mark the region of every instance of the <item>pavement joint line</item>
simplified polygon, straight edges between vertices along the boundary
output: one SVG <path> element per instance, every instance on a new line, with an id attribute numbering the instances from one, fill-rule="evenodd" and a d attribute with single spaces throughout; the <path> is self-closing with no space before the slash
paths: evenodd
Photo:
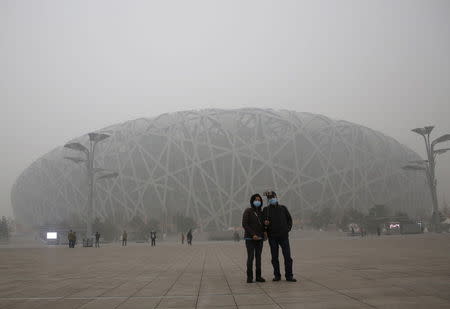
<path id="1" fill-rule="evenodd" d="M 333 289 L 325 285 L 310 278 L 304 276 L 298 275 L 298 276 L 304 280 L 312 282 L 329 290 L 333 292 L 344 296 L 354 300 L 360 303 L 370 307 L 373 308 L 379 308 L 375 306 L 365 302 L 357 298 L 345 293 L 338 290 Z"/>
<path id="2" fill-rule="evenodd" d="M 235 304 L 236 308 L 238 308 L 238 306 L 233 292 L 229 283 L 228 279 L 224 270 L 223 267 L 222 263 L 219 258 L 216 250 L 215 254 L 221 268 L 221 270 L 225 279 L 226 282 L 229 290 L 233 298 L 233 300 Z"/>
<path id="3" fill-rule="evenodd" d="M 347 294 L 331 288 L 325 285 L 315 281 L 310 278 L 308 278 L 304 276 L 298 275 L 301 278 L 306 279 L 306 280 L 323 287 L 335 293 L 340 294 L 344 296 L 354 300 L 368 306 L 373 308 L 377 308 L 377 307 L 367 303 L 357 298 Z M 262 286 L 261 288 L 269 298 L 271 298 L 274 302 L 275 303 L 282 308 L 279 304 L 275 302 L 271 296 L 267 293 L 266 292 Z M 244 269 L 238 265 L 232 258 L 228 256 L 229 259 L 232 260 L 235 265 L 240 268 L 242 269 Z M 223 255 L 227 256 L 226 254 Z M 372 280 L 374 279 L 369 279 Z"/>
<path id="4" fill-rule="evenodd" d="M 185 272 L 186 270 L 192 262 L 193 262 L 196 255 L 195 252 L 192 256 L 191 260 L 187 263 L 182 272 L 180 272 L 180 273 L 173 283 L 166 291 L 163 295 L 164 296 L 168 295 L 167 294 L 173 287 L 176 283 L 181 277 Z M 160 305 L 160 304 L 162 301 L 162 297 L 161 300 L 153 307 L 156 308 Z M 196 253 L 198 253 L 197 251 Z"/>
<path id="5" fill-rule="evenodd" d="M 126 298 L 133 299 L 158 299 L 163 298 L 161 299 L 184 298 L 191 298 L 198 297 L 195 295 L 171 295 L 169 296 L 131 296 L 133 297 L 125 296 L 101 296 L 79 297 L 63 297 L 65 296 L 57 297 L 20 297 L 4 298 L 0 298 L 0 300 L 84 300 L 91 299 L 89 300 L 102 299 L 128 299 Z M 234 296 L 230 293 L 228 294 L 206 294 L 200 295 L 200 297 L 209 296 Z M 234 295 L 254 295 L 256 294 L 250 293 L 237 293 Z"/>
<path id="6" fill-rule="evenodd" d="M 256 284 L 264 293 L 267 297 L 271 299 L 273 303 L 277 305 L 279 308 L 283 309 L 283 308 L 280 304 L 276 302 L 274 298 L 270 296 L 267 292 L 262 286 L 261 284 L 257 283 Z M 230 257 L 222 251 L 224 256 L 228 257 L 229 260 L 240 269 L 241 269 L 244 274 L 244 269 Z"/>
<path id="7" fill-rule="evenodd" d="M 168 270 L 176 265 L 179 260 L 183 261 L 182 257 L 178 258 L 179 259 L 175 258 L 174 260 L 174 263 L 168 263 L 168 266 L 163 269 L 159 270 L 159 271 L 156 276 L 151 279 L 150 282 L 149 282 L 139 289 L 134 293 L 122 302 L 115 307 L 116 308 L 120 306 L 124 303 L 129 299 L 138 293 L 157 279 L 160 275 L 164 273 Z"/>
<path id="8" fill-rule="evenodd" d="M 198 308 L 198 302 L 200 294 L 201 287 L 204 273 L 205 265 L 206 263 L 208 250 L 206 249 L 204 254 L 204 258 L 203 262 L 201 275 L 199 284 L 198 291 L 196 299 L 195 308 Z"/>
<path id="9" fill-rule="evenodd" d="M 172 298 L 195 297 L 195 295 L 171 295 L 167 296 L 88 296 L 82 297 L 84 296 L 74 297 L 57 296 L 39 297 L 0 297 L 0 300 L 21 300 L 44 299 L 87 299 L 118 298 Z M 208 293 L 200 295 L 200 297 L 207 296 L 223 296 L 244 295 L 255 295 L 255 293 Z"/>
<path id="10" fill-rule="evenodd" d="M 127 282 L 125 281 L 117 286 L 106 290 L 98 296 L 94 297 L 77 297 L 79 298 L 64 297 L 64 299 L 89 299 L 92 301 L 98 299 L 120 299 L 125 298 L 123 302 L 122 302 L 113 308 L 115 308 L 127 301 L 126 297 L 130 297 L 128 296 L 101 296 L 108 292 L 126 284 Z M 126 270 L 122 271 L 117 275 L 116 275 L 112 278 L 116 279 L 125 278 L 122 274 L 127 273 L 131 270 L 129 269 L 134 269 L 138 266 L 134 266 L 132 267 L 131 267 Z M 168 266 L 158 272 L 158 274 L 156 277 L 152 278 L 151 282 L 147 283 L 149 284 L 153 281 L 165 271 L 171 267 L 171 266 L 176 265 L 176 263 L 174 264 L 168 263 Z M 174 260 L 178 261 L 178 258 Z M 81 279 L 84 277 L 80 277 Z"/>
<path id="11" fill-rule="evenodd" d="M 410 292 L 417 293 L 417 291 L 411 288 L 394 284 L 392 284 L 392 287 L 400 288 Z M 449 300 L 445 298 L 438 294 L 439 295 L 434 295 L 430 293 L 423 292 L 421 292 L 425 294 L 422 296 L 431 296 L 436 297 L 441 299 L 442 300 L 447 301 Z M 450 276 L 449 279 L 450 281 Z"/>

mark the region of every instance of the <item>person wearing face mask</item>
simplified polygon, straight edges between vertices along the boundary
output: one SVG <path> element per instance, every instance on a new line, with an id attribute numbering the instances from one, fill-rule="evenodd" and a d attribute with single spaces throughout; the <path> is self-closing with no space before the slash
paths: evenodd
<path id="1" fill-rule="evenodd" d="M 269 205 L 263 208 L 264 223 L 266 227 L 272 259 L 271 261 L 274 269 L 274 276 L 273 281 L 281 281 L 281 276 L 279 260 L 279 248 L 280 246 L 284 257 L 285 271 L 285 277 L 287 281 L 292 282 L 298 281 L 293 276 L 292 267 L 293 261 L 291 257 L 289 238 L 289 233 L 292 227 L 292 218 L 286 206 L 278 204 L 277 194 L 273 191 L 265 192 Z"/>
<path id="2" fill-rule="evenodd" d="M 262 197 L 258 194 L 253 194 L 250 199 L 250 207 L 243 212 L 242 225 L 245 231 L 244 237 L 247 250 L 247 283 L 253 283 L 253 261 L 255 258 L 255 266 L 256 282 L 265 282 L 265 279 L 261 275 L 261 255 L 263 247 L 263 243 L 265 236 L 265 227 L 263 221 L 264 219 L 262 211 Z"/>

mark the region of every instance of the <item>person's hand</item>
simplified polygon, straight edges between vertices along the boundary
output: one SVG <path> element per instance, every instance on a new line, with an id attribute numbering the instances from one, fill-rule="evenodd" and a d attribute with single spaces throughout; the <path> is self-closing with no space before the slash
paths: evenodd
<path id="1" fill-rule="evenodd" d="M 269 225 L 270 223 L 270 221 L 269 220 L 265 220 L 264 223 L 265 225 Z"/>
<path id="2" fill-rule="evenodd" d="M 253 235 L 252 239 L 253 237 L 253 240 L 258 240 L 261 238 L 256 235 Z"/>

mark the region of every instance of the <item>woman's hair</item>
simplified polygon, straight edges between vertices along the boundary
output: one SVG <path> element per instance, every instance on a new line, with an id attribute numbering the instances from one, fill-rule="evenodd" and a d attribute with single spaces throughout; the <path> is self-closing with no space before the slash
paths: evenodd
<path id="1" fill-rule="evenodd" d="M 256 207 L 253 204 L 254 200 L 258 197 L 260 198 L 261 202 L 261 204 L 263 200 L 261 196 L 259 195 L 261 194 L 255 193 L 257 194 L 253 194 L 250 199 L 250 203 L 251 207 Z"/>

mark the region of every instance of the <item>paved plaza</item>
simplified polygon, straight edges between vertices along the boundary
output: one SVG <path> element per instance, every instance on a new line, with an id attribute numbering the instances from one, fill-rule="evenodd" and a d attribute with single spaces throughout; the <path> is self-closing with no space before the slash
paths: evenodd
<path id="1" fill-rule="evenodd" d="M 108 244 L 99 249 L 78 247 L 74 249 L 58 246 L 23 248 L 11 246 L 0 246 L 0 308 L 83 308 L 223 308 L 346 308 L 450 308 L 450 235 L 423 234 L 419 235 L 370 237 L 342 237 L 302 238 L 291 240 L 294 262 L 294 272 L 298 282 L 271 282 L 272 276 L 269 248 L 266 242 L 263 253 L 263 275 L 268 282 L 247 284 L 244 270 L 246 253 L 244 243 L 220 242 L 194 242 L 192 247 L 173 243 L 157 243 L 156 248 L 145 244 L 130 243 L 126 248 L 115 244 Z"/>

